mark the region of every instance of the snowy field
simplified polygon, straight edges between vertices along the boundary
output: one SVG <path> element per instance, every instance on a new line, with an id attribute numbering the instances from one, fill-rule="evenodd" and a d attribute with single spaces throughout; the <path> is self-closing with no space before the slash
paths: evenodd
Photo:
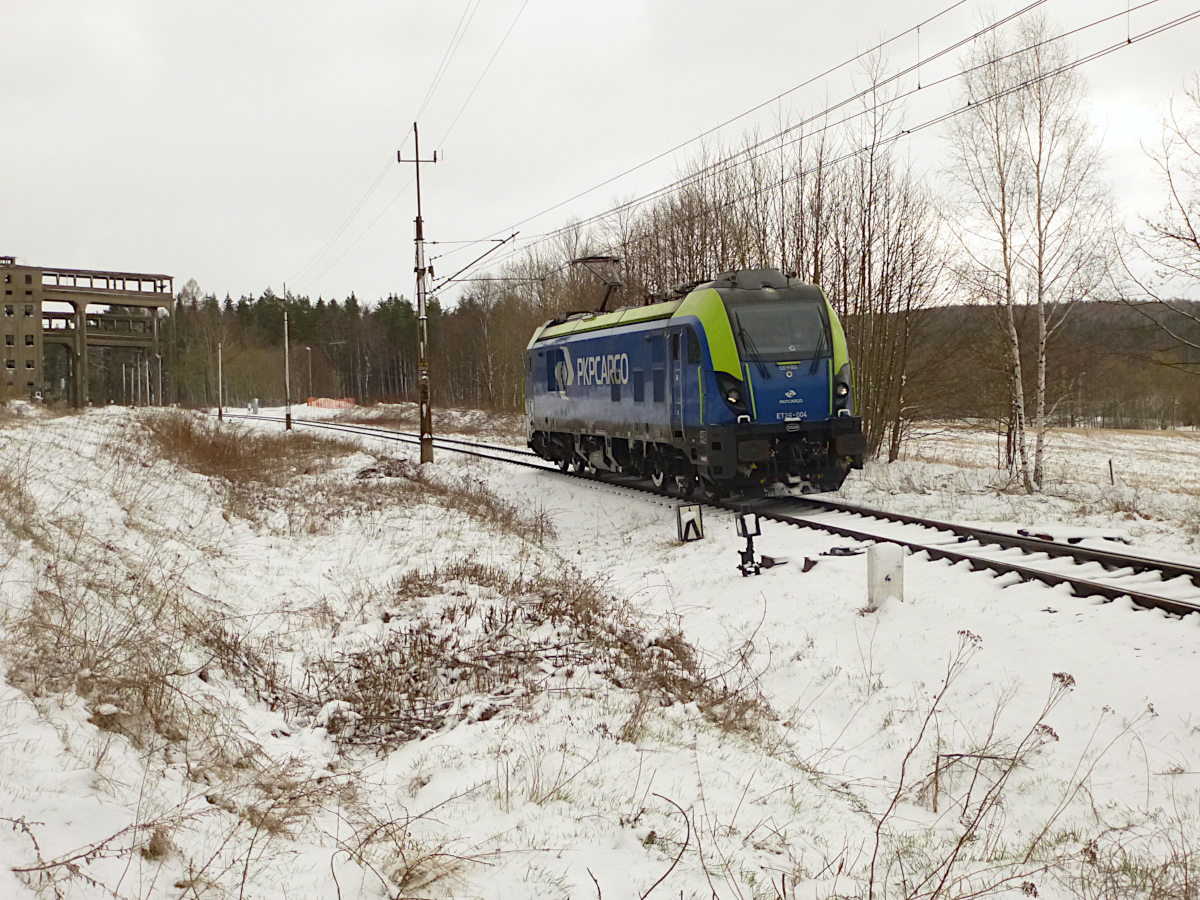
<path id="1" fill-rule="evenodd" d="M 111 409 L 55 419 L 29 413 L 0 420 L 0 610 L 0 898 L 598 898 L 767 898 L 900 897 L 1197 898 L 1200 854 L 1200 615 L 1181 619 L 909 557 L 903 601 L 866 613 L 866 556 L 827 555 L 846 540 L 765 522 L 758 549 L 792 563 L 742 579 L 731 516 L 708 514 L 704 541 L 678 545 L 673 505 L 597 484 L 440 453 L 433 467 L 416 468 L 405 445 L 282 438 L 278 426 L 223 425 L 222 454 L 192 450 L 172 414 Z M 929 430 L 902 461 L 853 473 L 841 495 L 848 501 L 1001 528 L 1124 538 L 1135 552 L 1200 560 L 1200 434 L 1060 431 L 1051 436 L 1046 494 L 1029 499 L 995 470 L 995 435 L 948 427 Z M 437 427 L 519 442 L 509 422 L 475 413 L 442 415 Z M 400 421 L 381 409 L 356 414 Z"/>

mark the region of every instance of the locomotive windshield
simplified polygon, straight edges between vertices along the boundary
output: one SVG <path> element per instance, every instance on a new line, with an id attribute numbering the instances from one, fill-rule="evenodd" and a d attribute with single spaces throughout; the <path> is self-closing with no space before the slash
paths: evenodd
<path id="1" fill-rule="evenodd" d="M 813 358 L 830 352 L 826 321 L 820 304 L 805 302 L 768 301 L 731 304 L 729 309 L 734 331 L 745 358 L 769 361 L 787 361 Z"/>

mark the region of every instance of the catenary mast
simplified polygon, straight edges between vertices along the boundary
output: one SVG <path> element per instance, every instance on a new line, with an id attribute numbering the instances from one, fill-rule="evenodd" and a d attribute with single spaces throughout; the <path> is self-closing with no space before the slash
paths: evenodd
<path id="1" fill-rule="evenodd" d="M 415 261 L 418 325 L 419 406 L 420 410 L 420 463 L 433 462 L 432 429 L 428 357 L 426 275 L 431 273 L 425 262 L 423 226 L 421 202 L 420 167 L 422 162 L 437 163 L 436 150 L 430 160 L 420 159 L 418 129 L 415 121 L 413 125 L 415 152 L 413 160 L 403 160 L 401 151 L 396 152 L 399 163 L 413 162 L 416 168 L 417 213 L 415 224 L 416 257 Z"/>

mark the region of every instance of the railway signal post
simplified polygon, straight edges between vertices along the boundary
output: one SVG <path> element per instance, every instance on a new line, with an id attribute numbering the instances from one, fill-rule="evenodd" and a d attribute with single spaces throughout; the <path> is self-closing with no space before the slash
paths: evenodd
<path id="1" fill-rule="evenodd" d="M 417 278 L 416 284 L 418 323 L 419 408 L 420 414 L 420 460 L 421 464 L 433 461 L 432 427 L 430 403 L 426 297 L 426 276 L 431 273 L 431 268 L 425 265 L 423 226 L 421 206 L 420 170 L 421 162 L 437 163 L 436 150 L 430 160 L 422 160 L 420 156 L 417 122 L 413 122 L 415 157 L 411 160 L 403 160 L 401 151 L 397 151 L 397 162 L 402 163 L 415 163 L 416 175 L 417 212 L 415 223 L 416 263 L 415 270 Z"/>

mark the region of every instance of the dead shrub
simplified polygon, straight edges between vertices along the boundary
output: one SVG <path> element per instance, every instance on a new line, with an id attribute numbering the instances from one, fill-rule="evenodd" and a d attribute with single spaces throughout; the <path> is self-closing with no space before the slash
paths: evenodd
<path id="1" fill-rule="evenodd" d="M 133 573 L 122 573 L 86 559 L 78 568 L 62 561 L 47 562 L 29 604 L 12 622 L 12 636 L 5 649 L 13 662 L 8 681 L 35 698 L 73 690 L 93 709 L 93 720 L 100 728 L 125 734 L 142 746 L 154 732 L 175 741 L 187 734 L 174 680 L 186 673 L 181 617 L 170 593 Z"/>
<path id="2" fill-rule="evenodd" d="M 522 415 L 494 410 L 466 408 L 450 408 L 432 410 L 433 427 L 436 433 L 466 436 L 479 436 L 522 441 L 526 435 L 526 421 Z M 419 427 L 419 407 L 414 402 L 361 407 L 339 414 L 336 421 L 401 430 L 415 429 Z"/>
<path id="3" fill-rule="evenodd" d="M 353 444 L 305 432 L 272 432 L 213 421 L 191 413 L 171 410 L 142 413 L 138 418 L 152 445 L 161 456 L 201 475 L 222 478 L 236 486 L 250 482 L 278 486 L 293 476 L 319 473 L 327 468 L 330 461 L 353 452 L 357 449 Z"/>
<path id="4" fill-rule="evenodd" d="M 1084 900 L 1196 900 L 1200 895 L 1200 854 L 1189 834 L 1194 826 L 1159 810 L 1147 823 L 1111 830 L 1085 842 L 1065 880 L 1072 895 Z"/>
<path id="5" fill-rule="evenodd" d="M 370 482 L 382 479 L 395 486 L 400 496 L 417 499 L 426 497 L 449 509 L 459 511 L 504 533 L 511 534 L 540 546 L 554 535 L 553 523 L 545 510 L 525 510 L 517 504 L 504 499 L 488 488 L 485 482 L 468 474 L 459 479 L 451 479 L 402 459 L 381 455 L 376 463 L 359 471 L 356 477 L 359 482 Z"/>
<path id="6" fill-rule="evenodd" d="M 770 714 L 744 658 L 716 673 L 707 670 L 694 647 L 671 628 L 651 637 L 625 604 L 605 592 L 603 583 L 572 570 L 515 577 L 500 568 L 465 559 L 428 571 L 411 571 L 395 581 L 387 593 L 389 602 L 377 613 L 384 628 L 375 643 L 314 659 L 308 671 L 309 686 L 321 704 L 347 703 L 356 716 L 336 737 L 343 742 L 389 743 L 424 736 L 462 720 L 485 721 L 529 694 L 543 690 L 589 689 L 597 677 L 637 693 L 644 704 L 694 703 L 708 719 L 730 730 L 752 730 Z"/>

